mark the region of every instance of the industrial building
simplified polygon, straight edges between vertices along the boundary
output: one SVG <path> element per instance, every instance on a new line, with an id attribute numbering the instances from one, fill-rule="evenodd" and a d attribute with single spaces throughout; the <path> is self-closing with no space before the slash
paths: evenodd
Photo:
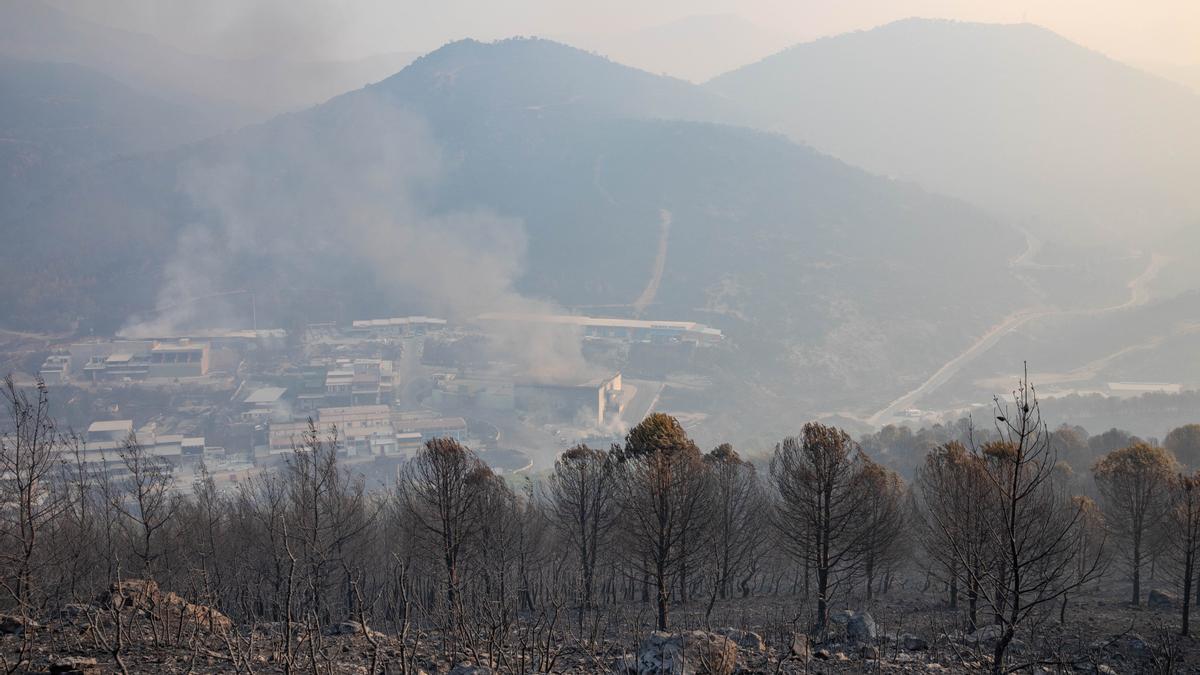
<path id="1" fill-rule="evenodd" d="M 411 316 L 380 319 L 360 320 L 352 321 L 350 334 L 366 338 L 399 337 L 417 336 L 445 329 L 447 321 L 443 319 L 420 316 Z"/>
<path id="2" fill-rule="evenodd" d="M 155 343 L 149 352 L 149 377 L 157 379 L 170 379 L 202 376 L 208 374 L 210 349 L 208 343 L 194 343 L 187 338 L 175 343 Z"/>
<path id="3" fill-rule="evenodd" d="M 70 379 L 70 370 L 71 358 L 69 354 L 54 354 L 47 357 L 38 371 L 38 375 L 46 385 L 59 385 L 68 383 Z"/>
<path id="4" fill-rule="evenodd" d="M 315 421 L 320 441 L 327 441 L 336 434 L 339 452 L 348 456 L 398 455 L 399 451 L 396 431 L 392 424 L 390 408 L 385 405 L 369 405 L 326 408 L 321 408 Z M 269 452 L 274 455 L 285 453 L 302 444 L 304 436 L 308 429 L 308 422 L 282 422 L 271 424 L 269 430 Z"/>
<path id="5" fill-rule="evenodd" d="M 467 425 L 465 419 L 461 417 L 431 417 L 427 415 L 415 415 L 411 413 L 392 413 L 392 424 L 399 434 L 410 434 L 414 433 L 420 436 L 420 442 L 435 438 L 450 438 L 459 442 L 465 442 L 467 437 Z"/>
<path id="6" fill-rule="evenodd" d="M 722 331 L 699 323 L 687 321 L 654 321 L 618 318 L 601 318 L 575 315 L 501 313 L 484 313 L 477 318 L 482 323 L 500 323 L 554 326 L 581 331 L 583 337 L 616 339 L 633 342 L 691 341 L 700 344 L 711 344 L 723 341 Z"/>
<path id="7" fill-rule="evenodd" d="M 209 372 L 210 347 L 207 343 L 195 342 L 185 339 L 177 342 L 162 342 L 142 340 L 121 340 L 72 344 L 69 349 L 70 357 L 67 368 L 83 374 L 84 379 L 94 382 L 110 382 L 137 381 L 149 379 L 172 379 L 203 377 Z"/>
<path id="8" fill-rule="evenodd" d="M 135 440 L 149 456 L 158 457 L 174 467 L 198 463 L 206 457 L 209 449 L 206 445 L 204 437 L 162 432 L 156 423 L 149 423 L 135 430 L 133 420 L 94 421 L 85 433 L 82 457 L 85 462 L 119 466 L 122 462 L 121 453 L 131 440 Z"/>
<path id="9" fill-rule="evenodd" d="M 570 422 L 578 420 L 582 414 L 590 422 L 600 427 L 618 417 L 624 404 L 622 396 L 622 378 L 620 372 L 614 375 L 583 382 L 519 382 L 514 385 L 514 401 L 516 410 L 553 421 Z"/>
<path id="10" fill-rule="evenodd" d="M 241 406 L 240 417 L 242 421 L 255 424 L 277 420 L 282 420 L 290 415 L 289 405 L 285 397 L 287 389 L 283 387 L 260 387 L 255 388 L 244 394 L 241 389 L 235 394 L 234 399 L 241 398 Z"/>

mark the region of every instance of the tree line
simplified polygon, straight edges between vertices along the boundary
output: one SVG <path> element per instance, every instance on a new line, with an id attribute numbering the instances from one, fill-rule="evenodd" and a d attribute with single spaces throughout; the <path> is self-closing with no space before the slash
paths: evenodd
<path id="1" fill-rule="evenodd" d="M 609 449 L 576 446 L 560 454 L 548 475 L 514 482 L 494 473 L 473 451 L 451 438 L 432 439 L 401 467 L 388 489 L 374 491 L 339 458 L 337 431 L 323 436 L 312 423 L 278 471 L 260 472 L 224 491 L 203 469 L 191 486 L 180 486 L 172 469 L 130 437 L 115 468 L 86 463 L 79 438 L 55 425 L 45 386 L 23 391 L 9 377 L 3 389 L 9 419 L 0 441 L 0 605 L 26 621 L 73 603 L 87 603 L 125 579 L 150 580 L 219 610 L 241 626 L 276 625 L 278 658 L 297 669 L 328 627 L 351 621 L 369 639 L 369 626 L 387 626 L 404 639 L 436 641 L 438 651 L 496 665 L 550 668 L 567 632 L 584 645 L 631 612 L 651 611 L 648 628 L 677 628 L 676 611 L 687 611 L 684 623 L 709 625 L 718 606 L 753 606 L 755 597 L 788 597 L 805 610 L 800 630 L 818 636 L 828 629 L 833 608 L 889 594 L 898 577 L 915 576 L 944 594 L 968 631 L 995 626 L 994 670 L 1003 673 L 1009 647 L 1023 626 L 1055 613 L 1065 618 L 1071 599 L 1106 575 L 1129 579 L 1133 604 L 1140 604 L 1146 567 L 1158 566 L 1179 582 L 1181 634 L 1188 635 L 1200 547 L 1200 473 L 1186 476 L 1168 449 L 1137 442 L 1104 455 L 1092 468 L 1098 499 L 1077 492 L 1078 480 L 1060 460 L 1032 387 L 1023 382 L 1009 399 L 997 399 L 989 430 L 929 450 L 912 483 L 871 459 L 845 431 L 813 422 L 776 444 L 768 462 L 755 465 L 727 444 L 703 452 L 671 415 L 652 413 Z M 21 654 L 4 662 L 18 665 L 27 659 L 37 632 L 29 629 Z M 242 637 L 229 635 L 231 655 Z"/>

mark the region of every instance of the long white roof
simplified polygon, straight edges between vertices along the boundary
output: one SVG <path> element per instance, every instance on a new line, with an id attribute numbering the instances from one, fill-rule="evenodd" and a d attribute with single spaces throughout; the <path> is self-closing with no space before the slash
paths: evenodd
<path id="1" fill-rule="evenodd" d="M 516 313 L 483 313 L 477 319 L 484 321 L 495 321 L 547 323 L 585 327 L 597 327 L 680 330 L 720 335 L 720 331 L 700 323 L 688 321 L 657 321 L 617 318 L 604 318 L 579 315 Z"/>

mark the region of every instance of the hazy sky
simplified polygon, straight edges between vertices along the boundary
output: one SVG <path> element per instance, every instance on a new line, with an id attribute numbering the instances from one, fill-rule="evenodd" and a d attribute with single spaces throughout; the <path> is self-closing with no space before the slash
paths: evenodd
<path id="1" fill-rule="evenodd" d="M 191 0 L 49 0 L 54 4 L 101 23 L 152 34 L 187 51 L 241 57 L 283 52 L 296 59 L 351 59 L 384 52 L 429 50 L 451 40 L 466 37 L 487 39 L 517 35 L 611 37 L 701 14 L 735 14 L 763 29 L 764 34 L 800 41 L 872 26 L 911 16 L 1008 23 L 1026 21 L 1043 25 L 1077 42 L 1126 62 L 1149 65 L 1200 64 L 1200 0 L 610 0 L 585 2 L 577 0 Z"/>

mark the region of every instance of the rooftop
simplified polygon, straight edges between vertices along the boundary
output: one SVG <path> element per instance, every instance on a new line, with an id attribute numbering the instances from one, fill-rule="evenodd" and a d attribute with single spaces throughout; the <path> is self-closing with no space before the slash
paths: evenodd
<path id="1" fill-rule="evenodd" d="M 256 390 L 247 397 L 244 402 L 248 404 L 266 404 L 278 402 L 286 392 L 286 388 L 278 387 L 265 387 Z"/>
<path id="2" fill-rule="evenodd" d="M 352 328 L 366 328 L 377 327 L 398 326 L 420 324 L 445 325 L 447 322 L 443 319 L 421 316 L 412 316 L 408 317 L 399 317 L 380 319 L 356 320 L 352 322 Z"/>
<path id="3" fill-rule="evenodd" d="M 98 421 L 94 422 L 89 426 L 88 431 L 90 433 L 94 432 L 98 433 L 126 431 L 131 433 L 133 429 L 133 424 L 132 420 L 112 420 L 110 421 Z"/>
<path id="4" fill-rule="evenodd" d="M 487 313 L 479 315 L 478 319 L 484 321 L 499 321 L 533 323 L 544 323 L 583 327 L 600 327 L 642 329 L 679 330 L 704 333 L 717 336 L 721 335 L 721 331 L 696 322 L 686 321 L 657 321 L 617 318 L 603 318 L 578 315 L 564 315 L 517 313 Z"/>
<path id="5" fill-rule="evenodd" d="M 389 406 L 385 405 L 364 405 L 360 406 L 350 406 L 321 408 L 317 411 L 321 417 L 360 415 L 387 415 L 391 412 Z"/>

